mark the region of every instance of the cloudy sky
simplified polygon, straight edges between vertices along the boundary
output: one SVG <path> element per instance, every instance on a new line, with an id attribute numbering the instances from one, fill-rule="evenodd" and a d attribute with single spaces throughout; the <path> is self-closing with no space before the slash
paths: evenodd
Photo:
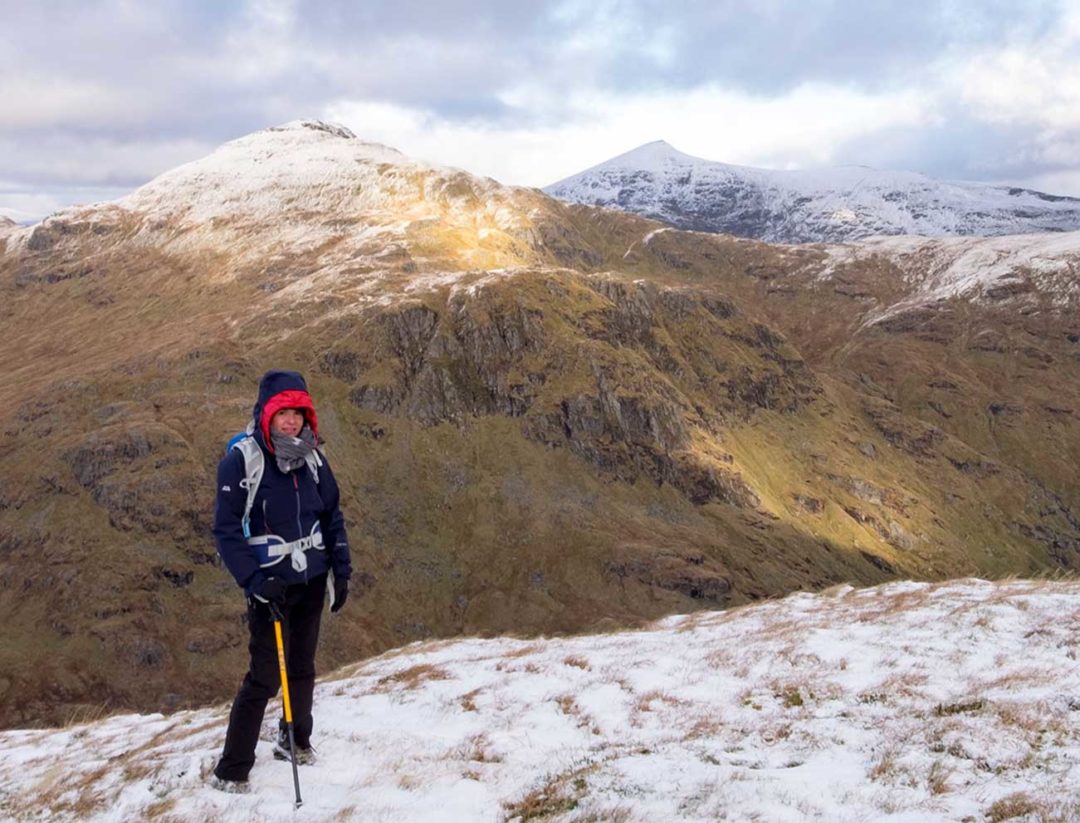
<path id="1" fill-rule="evenodd" d="M 25 221 L 66 205 L 118 197 L 175 165 L 203 156 L 224 142 L 264 127 L 306 117 L 332 120 L 419 158 L 524 185 L 543 186 L 651 140 L 664 139 L 683 152 L 723 162 L 772 168 L 802 168 L 854 164 L 919 171 L 936 177 L 1017 184 L 1080 197 L 1080 0 L 513 0 L 253 0 L 231 3 L 220 0 L 0 0 L 0 213 Z"/>

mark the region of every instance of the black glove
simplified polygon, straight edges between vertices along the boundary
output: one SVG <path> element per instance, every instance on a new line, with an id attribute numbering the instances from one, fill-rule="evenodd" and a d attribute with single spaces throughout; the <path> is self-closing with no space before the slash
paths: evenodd
<path id="1" fill-rule="evenodd" d="M 285 605 L 286 599 L 287 584 L 284 580 L 274 577 L 267 577 L 254 593 L 258 597 L 270 603 L 279 607 Z"/>
<path id="2" fill-rule="evenodd" d="M 347 599 L 349 587 L 348 584 L 348 578 L 342 578 L 334 577 L 334 601 L 330 612 L 335 613 L 341 610 Z"/>

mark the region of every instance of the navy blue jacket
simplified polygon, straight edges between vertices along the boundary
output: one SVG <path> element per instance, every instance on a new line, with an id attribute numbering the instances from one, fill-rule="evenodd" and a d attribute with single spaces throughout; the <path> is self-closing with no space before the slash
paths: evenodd
<path id="1" fill-rule="evenodd" d="M 304 572 L 294 571 L 288 555 L 270 567 L 260 568 L 257 552 L 244 538 L 242 521 L 248 493 L 239 483 L 247 476 L 244 459 L 239 450 L 231 449 L 219 463 L 213 530 L 221 558 L 237 582 L 249 595 L 258 592 L 266 577 L 278 577 L 290 584 L 305 582 L 332 569 L 337 578 L 350 578 L 351 562 L 344 519 L 339 506 L 339 489 L 328 462 L 323 459 L 317 484 L 307 464 L 287 473 L 280 471 L 264 435 L 273 412 L 281 408 L 301 408 L 313 429 L 317 423 L 303 378 L 296 372 L 273 371 L 266 374 L 260 384 L 259 399 L 254 408 L 255 429 L 254 438 L 264 453 L 264 471 L 250 515 L 250 534 L 255 535 L 274 534 L 289 542 L 309 535 L 316 520 L 320 524 L 325 550 L 310 549 L 306 551 L 308 566 Z"/>

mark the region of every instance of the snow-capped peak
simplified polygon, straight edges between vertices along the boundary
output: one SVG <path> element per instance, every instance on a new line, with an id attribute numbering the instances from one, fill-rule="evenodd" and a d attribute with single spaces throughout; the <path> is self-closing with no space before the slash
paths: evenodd
<path id="1" fill-rule="evenodd" d="M 623 209 L 667 222 L 679 228 L 727 233 L 774 242 L 846 241 L 876 235 L 917 234 L 930 236 L 1014 234 L 1047 231 L 1069 231 L 1080 228 L 1080 199 L 1048 195 L 1028 190 L 965 182 L 938 181 L 917 172 L 883 171 L 860 165 L 813 170 L 770 170 L 724 164 L 684 154 L 662 140 L 643 145 L 548 187 L 544 191 L 562 200 Z"/>
<path id="2" fill-rule="evenodd" d="M 626 169 L 649 170 L 657 171 L 671 165 L 682 165 L 708 162 L 679 151 L 662 139 L 644 144 L 604 162 L 589 170 L 608 169 Z"/>
<path id="3" fill-rule="evenodd" d="M 361 258 L 373 267 L 381 265 L 378 255 L 403 239 L 411 227 L 437 223 L 456 227 L 455 242 L 439 246 L 452 259 L 495 261 L 500 265 L 519 265 L 523 247 L 508 238 L 528 239 L 529 214 L 538 197 L 535 191 L 504 186 L 493 180 L 413 159 L 393 148 L 362 139 L 344 126 L 315 120 L 296 120 L 231 140 L 204 157 L 172 169 L 118 201 L 70 209 L 52 215 L 36 228 L 16 233 L 15 244 L 25 248 L 37 229 L 39 244 L 48 236 L 69 236 L 76 233 L 59 225 L 91 226 L 100 237 L 131 239 L 169 252 L 226 251 L 234 263 L 226 269 L 234 273 L 239 265 L 310 253 L 318 257 L 322 272 L 354 267 Z"/>
<path id="4" fill-rule="evenodd" d="M 307 129 L 325 133 L 345 139 L 357 139 L 356 135 L 343 125 L 312 119 L 301 119 L 288 122 L 278 127 L 271 127 L 266 131 L 283 131 Z"/>
<path id="5" fill-rule="evenodd" d="M 343 127 L 305 119 L 258 131 L 222 145 L 209 155 L 166 172 L 118 202 L 119 206 L 161 217 L 182 213 L 192 222 L 205 222 L 216 218 L 265 217 L 299 209 L 323 210 L 348 204 L 354 211 L 384 202 L 386 191 L 378 184 L 380 177 L 391 177 L 386 166 L 414 171 L 434 171 L 434 168 L 410 159 L 397 150 L 381 144 L 362 140 Z"/>

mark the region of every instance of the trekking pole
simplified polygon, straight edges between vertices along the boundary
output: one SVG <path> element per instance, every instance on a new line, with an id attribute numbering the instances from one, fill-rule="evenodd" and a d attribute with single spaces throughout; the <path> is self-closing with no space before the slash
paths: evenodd
<path id="1" fill-rule="evenodd" d="M 295 793 L 295 807 L 299 808 L 302 804 L 299 781 L 290 698 L 288 685 L 285 653 L 281 627 L 282 621 L 282 615 L 276 604 L 268 603 L 273 619 L 278 657 L 283 698 L 284 712 L 288 735 Z"/>

